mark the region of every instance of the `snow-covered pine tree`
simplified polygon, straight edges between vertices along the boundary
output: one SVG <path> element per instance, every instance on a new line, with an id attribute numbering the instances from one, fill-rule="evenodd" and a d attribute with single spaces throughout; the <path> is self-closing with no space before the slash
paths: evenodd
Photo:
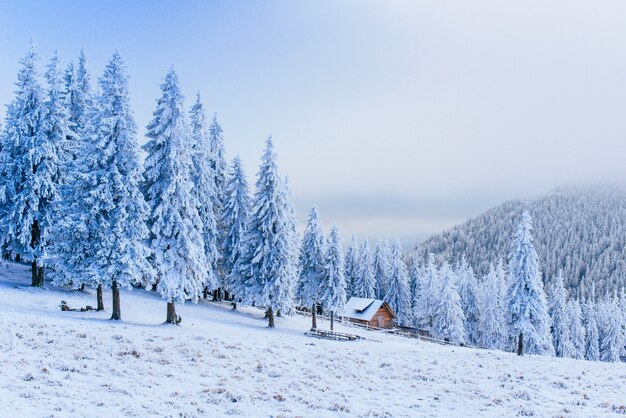
<path id="1" fill-rule="evenodd" d="M 221 245 L 222 235 L 218 229 L 218 221 L 215 217 L 220 215 L 214 206 L 218 200 L 217 192 L 216 173 L 211 163 L 213 156 L 212 145 L 206 124 L 206 117 L 199 92 L 190 112 L 191 134 L 192 149 L 191 156 L 191 170 L 193 182 L 192 193 L 197 204 L 197 211 L 202 223 L 202 236 L 204 244 L 205 261 L 209 264 L 206 292 L 212 291 L 220 287 L 225 288 L 226 284 L 222 277 L 218 277 L 218 261 L 221 257 Z M 207 287 L 213 283 L 219 283 L 215 288 Z"/>
<path id="2" fill-rule="evenodd" d="M 359 258 L 359 248 L 357 240 L 355 236 L 353 235 L 350 243 L 346 252 L 345 257 L 344 263 L 345 265 L 344 272 L 346 283 L 346 292 L 348 298 L 354 296 L 354 283 L 355 281 Z"/>
<path id="3" fill-rule="evenodd" d="M 299 236 L 297 230 L 297 222 L 295 208 L 293 204 L 293 200 L 289 186 L 289 181 L 288 177 L 284 177 L 281 183 L 281 187 L 278 202 L 278 207 L 282 214 L 279 218 L 281 221 L 280 225 L 282 232 L 278 236 L 277 246 L 280 252 L 280 267 L 277 274 L 272 281 L 269 282 L 266 291 L 269 300 L 271 300 L 278 317 L 283 313 L 293 314 L 295 303 L 295 295 L 299 273 L 298 267 L 299 253 Z"/>
<path id="4" fill-rule="evenodd" d="M 606 314 L 603 319 L 604 321 L 603 331 L 601 332 L 600 345 L 600 360 L 607 362 L 619 362 L 624 343 L 622 327 L 623 319 L 616 295 L 615 297 L 604 300 Z"/>
<path id="5" fill-rule="evenodd" d="M 190 132 L 183 108 L 183 96 L 176 72 L 170 69 L 161 85 L 162 95 L 153 114 L 153 120 L 147 125 L 149 141 L 142 147 L 148 154 L 145 161 L 145 180 L 144 189 L 147 202 L 150 208 L 149 225 L 151 234 L 150 239 L 150 246 L 153 253 L 151 260 L 156 273 L 157 290 L 167 302 L 167 310 L 166 323 L 178 324 L 180 320 L 175 311 L 175 303 L 191 300 L 195 303 L 201 295 L 204 287 L 214 288 L 218 285 L 211 266 L 206 257 L 203 235 L 203 223 L 198 213 L 198 203 L 192 191 L 193 186 L 192 179 L 193 168 Z"/>
<path id="6" fill-rule="evenodd" d="M 64 102 L 63 81 L 56 52 L 47 68 L 45 75 L 48 84 L 47 97 L 44 103 L 41 88 L 38 83 L 35 65 L 37 60 L 34 44 L 32 44 L 29 53 L 21 62 L 23 67 L 19 73 L 15 100 L 9 107 L 7 118 L 7 126 L 2 145 L 3 193 L 3 239 L 8 253 L 26 260 L 32 261 L 32 286 L 44 286 L 45 264 L 50 261 L 48 251 L 52 237 L 51 231 L 58 219 L 54 206 L 59 197 L 59 189 L 61 182 L 62 146 L 66 139 L 72 135 Z"/>
<path id="7" fill-rule="evenodd" d="M 251 213 L 242 246 L 243 250 L 234 269 L 235 280 L 240 283 L 239 290 L 243 303 L 256 305 L 267 308 L 269 327 L 274 327 L 274 310 L 282 309 L 289 310 L 294 301 L 288 298 L 295 292 L 288 287 L 294 284 L 297 274 L 297 250 L 293 237 L 296 225 L 289 225 L 294 220 L 285 183 L 279 176 L 273 143 L 271 136 L 267 139 L 257 178 L 256 187 Z M 284 284 L 288 288 L 280 288 Z"/>
<path id="8" fill-rule="evenodd" d="M 325 253 L 323 232 L 319 223 L 318 209 L 314 206 L 310 211 L 301 246 L 299 264 L 300 270 L 299 279 L 296 292 L 296 299 L 300 306 L 310 306 L 312 317 L 312 329 L 317 329 L 316 316 L 316 305 L 320 300 L 320 295 L 325 258 Z"/>
<path id="9" fill-rule="evenodd" d="M 575 299 L 571 299 L 568 303 L 569 331 L 573 350 L 572 357 L 578 359 L 583 359 L 585 352 L 585 329 L 582 323 L 582 314 L 579 301 Z"/>
<path id="10" fill-rule="evenodd" d="M 63 241 L 67 246 L 62 252 L 65 256 L 61 261 L 66 275 L 81 283 L 112 288 L 113 310 L 111 319 L 121 320 L 119 287 L 130 288 L 132 283 L 144 283 L 153 273 L 148 261 L 150 253 L 144 242 L 148 235 L 146 224 L 148 209 L 139 186 L 142 179 L 135 123 L 130 107 L 127 71 L 121 56 L 116 52 L 108 63 L 99 82 L 101 93 L 96 99 L 92 133 L 89 140 L 81 141 L 81 170 L 73 185 L 74 198 L 67 222 L 67 238 Z"/>
<path id="11" fill-rule="evenodd" d="M 369 246 L 367 238 L 362 244 L 359 250 L 360 257 L 357 265 L 355 269 L 355 274 L 353 284 L 353 296 L 361 298 L 376 298 L 375 288 L 376 284 L 374 275 L 372 255 Z"/>
<path id="12" fill-rule="evenodd" d="M 66 138 L 64 149 L 63 174 L 60 190 L 61 199 L 54 205 L 58 215 L 58 221 L 54 226 L 53 234 L 56 238 L 52 241 L 51 250 L 54 266 L 52 276 L 54 284 L 80 286 L 91 285 L 96 287 L 97 310 L 104 310 L 103 291 L 99 277 L 86 273 L 92 261 L 87 262 L 91 245 L 89 238 L 90 208 L 84 204 L 89 199 L 87 195 L 90 188 L 90 175 L 96 164 L 90 158 L 97 158 L 104 151 L 93 146 L 95 135 L 93 121 L 97 114 L 95 106 L 95 97 L 92 90 L 85 52 L 81 50 L 77 67 L 70 63 L 65 73 L 65 106 L 69 114 L 69 121 L 75 136 Z"/>
<path id="13" fill-rule="evenodd" d="M 417 324 L 417 319 L 415 315 L 416 309 L 419 303 L 421 293 L 422 289 L 423 273 L 423 269 L 420 265 L 415 255 L 409 255 L 408 271 L 409 277 L 409 283 L 411 298 L 411 309 L 413 321 L 413 325 Z"/>
<path id="14" fill-rule="evenodd" d="M 405 263 L 402 257 L 403 253 L 400 242 L 397 238 L 392 247 L 389 273 L 388 278 L 388 289 L 384 299 L 396 314 L 398 318 L 398 324 L 408 326 L 413 323 L 413 313 L 411 307 L 411 296 L 408 271 Z"/>
<path id="15" fill-rule="evenodd" d="M 333 225 L 329 234 L 325 252 L 322 273 L 322 281 L 323 287 L 321 293 L 321 300 L 325 309 L 330 312 L 330 329 L 333 330 L 334 326 L 334 317 L 335 313 L 343 311 L 346 301 L 346 286 L 344 272 L 344 261 L 338 225 Z"/>
<path id="16" fill-rule="evenodd" d="M 549 297 L 549 307 L 548 312 L 550 316 L 552 325 L 551 329 L 552 339 L 556 357 L 573 357 L 574 351 L 570 336 L 570 319 L 568 316 L 568 311 L 566 297 L 566 291 L 564 287 L 564 282 L 561 271 L 553 281 L 553 285 Z"/>
<path id="17" fill-rule="evenodd" d="M 233 274 L 234 269 L 243 251 L 242 247 L 250 212 L 250 197 L 246 177 L 241 159 L 237 155 L 234 159 L 227 174 L 227 180 L 225 190 L 224 208 L 222 218 L 222 224 L 226 227 L 226 232 L 222 246 L 223 266 L 227 279 L 227 289 L 231 292 L 238 294 L 239 284 Z M 232 306 L 236 307 L 236 303 Z"/>
<path id="18" fill-rule="evenodd" d="M 219 234 L 218 241 L 223 243 L 227 231 L 226 226 L 222 223 L 224 207 L 227 164 L 225 157 L 225 151 L 222 128 L 217 119 L 217 115 L 214 114 L 208 127 L 210 150 L 210 156 L 209 165 L 213 172 L 215 183 L 215 193 L 213 196 L 213 202 L 214 218 L 216 221 L 217 230 Z M 227 291 L 221 287 L 227 282 L 225 271 L 222 264 L 223 259 L 221 257 L 217 262 L 217 273 L 219 277 L 220 287 L 214 290 L 214 298 L 218 300 L 222 299 L 222 291 Z"/>
<path id="19" fill-rule="evenodd" d="M 552 354 L 553 350 L 550 332 L 550 318 L 548 314 L 546 297 L 543 287 L 538 262 L 537 253 L 533 245 L 532 230 L 532 220 L 529 214 L 525 211 L 514 240 L 513 250 L 510 257 L 510 283 L 507 291 L 506 306 L 506 315 L 509 345 L 512 349 L 516 344 L 518 356 L 525 352 L 532 354 Z"/>
<path id="20" fill-rule="evenodd" d="M 445 261 L 439 271 L 441 287 L 437 298 L 434 302 L 435 307 L 433 319 L 432 334 L 434 337 L 457 344 L 463 344 L 465 341 L 465 319 L 461 304 L 460 296 L 456 286 L 457 279 L 454 272 L 448 263 Z"/>
<path id="21" fill-rule="evenodd" d="M 583 312 L 583 321 L 585 328 L 585 336 L 584 357 L 585 359 L 595 361 L 600 360 L 599 333 L 596 317 L 595 303 L 590 299 L 585 302 Z"/>
<path id="22" fill-rule="evenodd" d="M 498 272 L 492 263 L 490 269 L 481 286 L 480 299 L 480 308 L 479 310 L 480 318 L 478 326 L 479 334 L 479 339 L 478 343 L 482 347 L 490 349 L 503 349 L 504 345 L 504 309 L 502 297 L 502 284 L 498 276 Z"/>
<path id="23" fill-rule="evenodd" d="M 0 149 L 1 190 L 0 195 L 2 232 L 1 237 L 4 250 L 9 256 L 32 262 L 32 286 L 43 286 L 44 282 L 42 258 L 47 240 L 48 210 L 57 193 L 56 180 L 50 177 L 58 161 L 55 145 L 49 144 L 44 125 L 46 112 L 44 104 L 44 92 L 39 82 L 37 63 L 39 59 L 34 42 L 31 41 L 29 52 L 20 62 L 21 67 L 18 73 L 14 100 L 7 108 L 4 132 Z"/>
<path id="24" fill-rule="evenodd" d="M 465 341 L 470 344 L 477 344 L 479 340 L 479 333 L 478 326 L 480 315 L 479 310 L 478 293 L 477 289 L 478 285 L 476 277 L 472 268 L 467 261 L 465 255 L 463 255 L 460 262 L 456 268 L 456 272 L 458 280 L 458 290 L 461 298 L 461 302 L 465 317 L 466 336 Z"/>
<path id="25" fill-rule="evenodd" d="M 387 284 L 388 284 L 391 266 L 390 254 L 388 242 L 383 240 L 378 240 L 376 244 L 374 255 L 373 266 L 375 281 L 375 294 L 377 299 L 383 299 L 387 293 Z"/>
<path id="26" fill-rule="evenodd" d="M 432 327 L 438 298 L 440 293 L 441 287 L 439 279 L 439 271 L 437 267 L 434 255 L 430 253 L 427 263 L 422 272 L 422 278 L 418 300 L 414 304 L 414 314 L 416 325 L 420 327 L 427 328 Z"/>

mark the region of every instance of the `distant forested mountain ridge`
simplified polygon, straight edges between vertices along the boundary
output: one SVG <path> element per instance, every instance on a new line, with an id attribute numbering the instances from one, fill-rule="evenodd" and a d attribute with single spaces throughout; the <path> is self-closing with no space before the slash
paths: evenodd
<path id="1" fill-rule="evenodd" d="M 451 262 L 458 262 L 464 253 L 480 278 L 488 273 L 490 263 L 495 263 L 500 259 L 507 261 L 511 248 L 513 236 L 523 210 L 527 209 L 533 218 L 535 245 L 538 252 L 544 283 L 551 283 L 559 270 L 562 270 L 566 286 L 571 296 L 585 298 L 591 295 L 594 283 L 596 296 L 608 292 L 612 293 L 626 286 L 626 189 L 614 186 L 604 186 L 591 188 L 570 187 L 560 188 L 539 199 L 509 201 L 449 230 L 433 236 L 416 247 L 417 260 L 423 265 L 430 252 Z"/>

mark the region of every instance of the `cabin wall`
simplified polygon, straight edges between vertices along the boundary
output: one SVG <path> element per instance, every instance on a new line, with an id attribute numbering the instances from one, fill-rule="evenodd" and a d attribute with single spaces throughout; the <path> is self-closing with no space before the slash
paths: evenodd
<path id="1" fill-rule="evenodd" d="M 376 313 L 370 321 L 369 325 L 373 327 L 384 328 L 388 328 L 393 327 L 394 323 L 394 318 L 388 310 L 383 307 L 381 307 Z"/>

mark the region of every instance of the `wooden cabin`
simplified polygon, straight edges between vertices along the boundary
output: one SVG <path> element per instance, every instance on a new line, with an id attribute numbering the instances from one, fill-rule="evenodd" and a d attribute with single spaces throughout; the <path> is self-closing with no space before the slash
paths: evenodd
<path id="1" fill-rule="evenodd" d="M 352 297 L 346 304 L 343 311 L 337 315 L 351 322 L 378 328 L 393 328 L 397 319 L 396 315 L 385 301 L 381 300 L 373 299 Z"/>

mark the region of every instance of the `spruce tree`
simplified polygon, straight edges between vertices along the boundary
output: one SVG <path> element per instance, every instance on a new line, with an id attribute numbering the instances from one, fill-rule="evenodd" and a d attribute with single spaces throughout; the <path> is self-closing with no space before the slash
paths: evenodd
<path id="1" fill-rule="evenodd" d="M 145 222 L 148 214 L 148 209 L 139 186 L 142 179 L 135 123 L 130 106 L 127 72 L 121 56 L 116 52 L 107 64 L 99 82 L 101 93 L 96 99 L 94 117 L 91 121 L 93 128 L 89 140 L 81 141 L 80 153 L 81 167 L 80 173 L 73 185 L 74 194 L 67 222 L 68 232 L 62 265 L 65 272 L 79 282 L 97 286 L 111 287 L 113 303 L 112 319 L 121 320 L 120 287 L 131 288 L 131 284 L 145 283 L 152 276 L 152 270 L 147 260 L 150 254 L 145 244 L 148 232 Z"/>
<path id="2" fill-rule="evenodd" d="M 424 275 L 422 265 L 421 267 L 416 257 L 412 256 L 408 267 L 410 288 L 411 298 L 411 308 L 413 321 L 413 325 L 417 325 L 418 319 L 415 315 L 416 310 L 419 305 L 421 296 L 422 289 L 423 275 Z"/>
<path id="3" fill-rule="evenodd" d="M 553 282 L 552 291 L 550 292 L 549 307 L 548 311 L 551 318 L 551 332 L 554 349 L 556 357 L 573 357 L 574 353 L 574 349 L 571 341 L 570 332 L 570 319 L 568 316 L 568 311 L 566 299 L 566 293 L 562 274 L 560 271 L 556 278 Z"/>
<path id="4" fill-rule="evenodd" d="M 274 311 L 281 309 L 286 311 L 293 307 L 294 289 L 297 273 L 297 247 L 294 242 L 295 227 L 290 198 L 285 182 L 279 177 L 275 151 L 271 137 L 268 137 L 257 177 L 255 196 L 253 200 L 252 209 L 243 243 L 243 250 L 234 269 L 235 280 L 240 283 L 240 296 L 244 303 L 267 308 L 269 327 L 274 327 Z"/>
<path id="5" fill-rule="evenodd" d="M 482 284 L 480 295 L 480 308 L 479 312 L 480 318 L 478 326 L 479 334 L 479 339 L 478 343 L 482 347 L 490 349 L 502 349 L 504 346 L 504 309 L 502 297 L 501 282 L 496 269 L 491 263 L 489 272 Z"/>
<path id="6" fill-rule="evenodd" d="M 579 300 L 573 299 L 568 302 L 569 332 L 573 350 L 572 357 L 578 359 L 584 358 L 585 350 L 585 329 L 582 323 L 582 314 Z"/>
<path id="7" fill-rule="evenodd" d="M 361 246 L 359 253 L 360 256 L 358 264 L 356 268 L 353 286 L 353 296 L 361 298 L 367 298 L 372 299 L 376 297 L 376 285 L 373 266 L 372 254 L 369 247 L 368 240 L 365 240 Z"/>
<path id="8" fill-rule="evenodd" d="M 413 313 L 411 307 L 411 296 L 408 271 L 405 263 L 402 257 L 403 254 L 401 245 L 399 240 L 396 240 L 393 245 L 391 255 L 391 264 L 388 279 L 388 291 L 384 298 L 391 308 L 397 315 L 399 324 L 407 326 L 413 323 Z"/>
<path id="9" fill-rule="evenodd" d="M 377 240 L 374 256 L 373 265 L 375 280 L 375 294 L 377 299 L 383 299 L 388 291 L 387 287 L 389 279 L 391 264 L 389 248 L 387 242 L 382 240 Z"/>
<path id="10" fill-rule="evenodd" d="M 439 272 L 441 286 L 440 291 L 434 303 L 434 310 L 432 331 L 432 335 L 437 338 L 457 344 L 463 344 L 465 341 L 465 319 L 461 304 L 461 300 L 456 285 L 457 279 L 455 273 L 447 262 L 444 262 Z"/>
<path id="11" fill-rule="evenodd" d="M 222 246 L 223 266 L 227 279 L 227 288 L 232 292 L 239 293 L 239 284 L 236 280 L 236 275 L 233 275 L 234 269 L 243 251 L 243 240 L 245 236 L 246 228 L 250 214 L 250 199 L 247 181 L 242 162 L 239 157 L 235 157 L 227 174 L 227 180 L 225 190 L 224 211 L 223 209 L 222 224 L 226 227 L 226 232 Z"/>
<path id="12" fill-rule="evenodd" d="M 414 304 L 414 314 L 417 326 L 428 328 L 432 327 L 438 298 L 440 293 L 441 287 L 439 279 L 439 271 L 433 254 L 429 254 L 427 263 L 423 270 L 422 278 L 419 295 L 419 299 Z"/>
<path id="13" fill-rule="evenodd" d="M 301 247 L 299 264 L 300 270 L 299 279 L 296 294 L 296 298 L 300 306 L 311 306 L 312 322 L 312 329 L 317 328 L 316 317 L 316 304 L 320 301 L 319 297 L 321 288 L 325 254 L 323 233 L 320 225 L 318 212 L 316 206 L 310 210 L 306 228 L 303 237 Z"/>
<path id="14" fill-rule="evenodd" d="M 465 317 L 466 336 L 465 341 L 470 344 L 478 344 L 479 336 L 478 326 L 480 317 L 477 290 L 478 285 L 476 277 L 472 268 L 468 263 L 464 254 L 461 261 L 457 267 L 456 272 L 458 279 L 458 290 L 461 297 L 461 302 Z"/>
<path id="15" fill-rule="evenodd" d="M 584 357 L 585 359 L 595 361 L 600 360 L 599 333 L 596 317 L 595 303 L 591 300 L 589 300 L 584 304 L 583 316 L 585 331 L 585 340 Z"/>
<path id="16" fill-rule="evenodd" d="M 228 228 L 222 223 L 225 201 L 225 194 L 227 163 L 225 157 L 225 151 L 223 135 L 223 130 L 217 119 L 217 115 L 214 113 L 208 128 L 210 152 L 209 159 L 209 166 L 213 173 L 215 184 L 215 192 L 211 198 L 218 236 L 217 238 L 218 242 L 223 242 Z M 222 264 L 223 257 L 214 261 L 217 267 L 217 273 L 219 277 L 220 287 L 214 290 L 214 298 L 220 301 L 223 288 L 227 280 L 226 273 Z"/>
<path id="17" fill-rule="evenodd" d="M 147 125 L 149 141 L 142 147 L 148 154 L 145 161 L 145 180 L 144 189 L 147 202 L 150 208 L 149 218 L 151 259 L 155 272 L 157 290 L 167 302 L 166 323 L 178 324 L 180 320 L 175 311 L 175 303 L 190 300 L 196 303 L 206 285 L 210 288 L 217 287 L 216 277 L 206 256 L 203 235 L 203 223 L 198 212 L 198 203 L 192 191 L 193 186 L 192 179 L 193 170 L 191 134 L 183 111 L 183 94 L 180 88 L 177 74 L 172 68 L 167 74 L 161 86 L 162 95 L 153 114 L 153 120 Z M 216 251 L 214 242 L 211 250 Z"/>
<path id="18" fill-rule="evenodd" d="M 44 267 L 43 260 L 49 240 L 49 228 L 54 219 L 51 215 L 52 203 L 57 197 L 58 193 L 57 187 L 59 178 L 59 148 L 55 128 L 51 124 L 50 116 L 46 109 L 52 102 L 44 103 L 45 94 L 38 80 L 39 76 L 37 68 L 38 56 L 35 49 L 35 43 L 31 42 L 29 53 L 20 61 L 21 67 L 18 73 L 14 101 L 8 106 L 0 151 L 1 188 L 0 197 L 1 238 L 4 250 L 9 256 L 32 262 L 32 286 L 44 286 Z M 53 99 L 56 107 L 58 97 Z"/>
<path id="19" fill-rule="evenodd" d="M 346 283 L 346 291 L 348 299 L 354 295 L 354 284 L 357 276 L 357 272 L 358 264 L 360 256 L 359 251 L 359 246 L 356 237 L 353 235 L 350 243 L 346 252 L 345 257 L 344 263 L 345 265 L 344 272 Z"/>
<path id="20" fill-rule="evenodd" d="M 65 106 L 69 113 L 69 121 L 75 134 L 65 140 L 62 184 L 60 190 L 61 198 L 55 206 L 59 221 L 55 224 L 53 233 L 55 237 L 51 249 L 54 265 L 52 273 L 53 282 L 58 285 L 84 286 L 89 285 L 96 287 L 97 310 L 104 310 L 103 291 L 100 281 L 96 276 L 86 273 L 92 263 L 84 261 L 91 257 L 89 235 L 91 218 L 87 215 L 91 208 L 86 206 L 88 192 L 91 188 L 90 175 L 96 164 L 91 158 L 98 158 L 104 150 L 94 147 L 95 130 L 93 121 L 97 117 L 96 98 L 92 91 L 86 56 L 84 50 L 80 54 L 77 67 L 70 63 L 65 73 Z"/>
<path id="21" fill-rule="evenodd" d="M 517 354 L 521 356 L 524 352 L 532 354 L 553 354 L 553 349 L 550 334 L 550 318 L 548 314 L 546 296 L 543 288 L 536 250 L 533 243 L 532 230 L 532 220 L 528 212 L 524 212 L 520 225 L 514 240 L 514 245 L 510 260 L 510 270 L 511 278 L 507 292 L 506 307 L 506 314 L 509 343 L 511 347 L 517 346 Z"/>
<path id="22" fill-rule="evenodd" d="M 324 257 L 322 273 L 322 281 L 321 300 L 325 309 L 330 312 L 330 329 L 333 330 L 334 326 L 334 317 L 335 313 L 343 311 L 346 301 L 346 286 L 344 272 L 344 263 L 339 230 L 337 226 L 333 225 L 329 234 Z"/>
<path id="23" fill-rule="evenodd" d="M 191 157 L 191 178 L 193 182 L 192 193 L 197 205 L 197 211 L 202 223 L 202 236 L 204 244 L 204 250 L 206 261 L 209 265 L 206 292 L 214 290 L 219 286 L 225 287 L 225 282 L 217 277 L 218 261 L 221 257 L 221 245 L 222 235 L 218 229 L 218 213 L 215 207 L 218 198 L 217 194 L 216 173 L 211 163 L 213 156 L 210 137 L 206 125 L 206 117 L 199 93 L 198 92 L 195 102 L 190 111 L 191 137 L 192 148 Z M 218 286 L 210 288 L 209 284 L 220 282 Z"/>
<path id="24" fill-rule="evenodd" d="M 622 326 L 623 320 L 620 307 L 618 305 L 618 301 L 616 297 L 603 301 L 606 306 L 606 312 L 607 314 L 604 319 L 605 323 L 603 327 L 604 329 L 601 334 L 600 343 L 600 360 L 607 362 L 616 362 L 620 361 L 620 355 L 622 351 L 624 343 Z"/>

